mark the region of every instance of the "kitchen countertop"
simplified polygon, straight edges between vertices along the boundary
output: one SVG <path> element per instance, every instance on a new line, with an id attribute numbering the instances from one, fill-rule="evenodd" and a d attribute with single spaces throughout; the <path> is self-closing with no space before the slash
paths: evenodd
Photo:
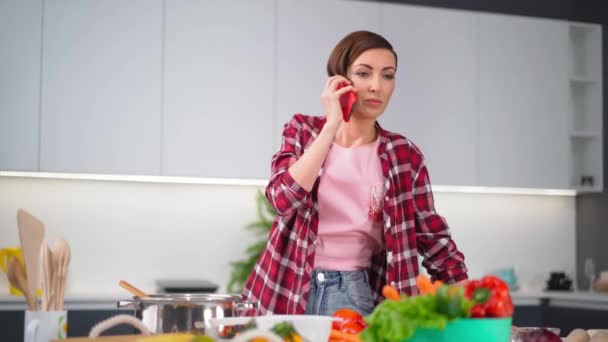
<path id="1" fill-rule="evenodd" d="M 126 300 L 131 299 L 131 295 L 122 293 L 108 294 L 91 293 L 89 294 L 66 294 L 64 300 L 64 307 L 68 310 L 117 310 L 117 302 L 121 300 Z M 25 310 L 26 307 L 25 302 L 23 297 L 15 296 L 4 293 L 0 295 L 0 311 Z"/>
<path id="2" fill-rule="evenodd" d="M 608 310 L 608 293 L 603 293 L 584 291 L 516 291 L 511 293 L 515 305 L 540 305 L 542 300 L 548 300 L 548 307 L 557 307 L 574 308 L 589 309 Z"/>
<path id="3" fill-rule="evenodd" d="M 608 310 L 608 293 L 601 293 L 582 291 L 516 291 L 511 293 L 515 306 L 536 306 L 541 305 L 543 301 L 547 301 L 550 307 L 578 308 L 587 309 Z M 65 301 L 65 308 L 68 310 L 116 310 L 118 301 L 123 300 L 127 300 L 131 298 L 129 294 L 121 293 L 113 293 L 107 294 L 92 293 L 88 294 L 66 294 Z M 25 310 L 25 303 L 23 297 L 13 296 L 3 292 L 0 296 L 0 311 Z"/>

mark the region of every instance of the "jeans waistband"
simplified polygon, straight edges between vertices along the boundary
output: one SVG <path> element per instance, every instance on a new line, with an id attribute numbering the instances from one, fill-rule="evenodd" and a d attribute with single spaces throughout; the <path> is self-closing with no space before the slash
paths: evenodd
<path id="1" fill-rule="evenodd" d="M 327 270 L 319 269 L 315 269 L 312 274 L 312 280 L 317 286 L 324 285 L 326 286 L 338 284 L 342 289 L 346 281 L 347 282 L 351 280 L 356 274 L 361 273 L 363 274 L 365 280 L 368 281 L 367 270 L 343 271 Z"/>

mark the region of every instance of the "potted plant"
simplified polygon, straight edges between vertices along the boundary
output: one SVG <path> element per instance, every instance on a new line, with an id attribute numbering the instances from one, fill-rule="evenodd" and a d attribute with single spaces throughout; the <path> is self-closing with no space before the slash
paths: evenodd
<path id="1" fill-rule="evenodd" d="M 257 220 L 248 224 L 245 229 L 261 238 L 245 250 L 246 258 L 236 261 L 230 263 L 232 269 L 230 279 L 227 288 L 228 292 L 233 293 L 240 293 L 244 287 L 246 281 L 256 262 L 266 246 L 268 238 L 276 212 L 262 192 L 258 191 L 256 197 Z"/>

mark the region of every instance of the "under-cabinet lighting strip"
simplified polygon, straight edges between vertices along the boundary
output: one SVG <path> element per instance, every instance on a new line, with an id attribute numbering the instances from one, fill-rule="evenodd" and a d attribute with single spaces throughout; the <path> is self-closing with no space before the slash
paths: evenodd
<path id="1" fill-rule="evenodd" d="M 257 186 L 266 186 L 268 180 L 246 179 L 224 178 L 183 177 L 165 176 L 124 175 L 106 174 L 92 174 L 70 173 L 24 172 L 0 171 L 0 176 L 39 178 L 58 179 L 85 180 L 112 181 L 143 182 L 152 183 L 198 184 L 215 185 Z"/>
<path id="2" fill-rule="evenodd" d="M 114 181 L 186 184 L 222 185 L 235 186 L 252 186 L 263 187 L 267 185 L 268 180 L 256 179 L 222 178 L 188 177 L 159 176 L 125 175 L 102 174 L 60 173 L 36 172 L 6 171 L 0 171 L 0 176 L 10 177 L 60 179 L 83 180 Z M 570 189 L 551 189 L 529 188 L 488 187 L 480 186 L 465 186 L 433 185 L 433 192 L 456 193 L 487 194 L 530 195 L 565 196 L 575 196 L 578 191 Z"/>

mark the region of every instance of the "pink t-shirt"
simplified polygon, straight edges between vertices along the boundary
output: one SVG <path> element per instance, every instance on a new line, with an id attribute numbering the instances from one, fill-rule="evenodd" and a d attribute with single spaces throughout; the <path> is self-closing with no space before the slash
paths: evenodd
<path id="1" fill-rule="evenodd" d="M 318 190 L 319 223 L 314 267 L 327 270 L 350 271 L 364 269 L 370 266 L 372 255 L 380 251 L 383 245 L 382 216 L 382 205 L 384 197 L 383 188 L 384 180 L 377 151 L 379 142 L 379 137 L 375 142 L 368 144 L 350 148 L 342 147 L 334 143 L 330 149 L 325 160 Z"/>

